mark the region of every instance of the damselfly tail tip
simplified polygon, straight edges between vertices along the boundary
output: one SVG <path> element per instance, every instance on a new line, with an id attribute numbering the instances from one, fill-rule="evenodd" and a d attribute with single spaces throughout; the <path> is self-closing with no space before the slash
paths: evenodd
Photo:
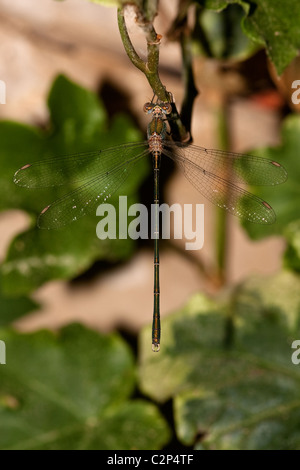
<path id="1" fill-rule="evenodd" d="M 158 343 L 152 343 L 152 351 L 155 352 L 159 352 L 160 348 L 160 344 Z"/>

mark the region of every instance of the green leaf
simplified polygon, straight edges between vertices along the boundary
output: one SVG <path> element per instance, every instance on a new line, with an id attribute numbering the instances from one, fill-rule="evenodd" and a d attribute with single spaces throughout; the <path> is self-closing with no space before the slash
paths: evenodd
<path id="1" fill-rule="evenodd" d="M 20 317 L 38 308 L 38 304 L 29 298 L 23 296 L 15 298 L 15 297 L 11 298 L 4 296 L 0 289 L 0 328 L 11 323 Z"/>
<path id="2" fill-rule="evenodd" d="M 6 365 L 1 365 L 0 404 L 0 416 L 1 424 L 0 445 L 1 449 L 31 449 L 106 449 L 110 450 L 125 449 L 158 449 L 170 439 L 168 427 L 155 406 L 143 400 L 129 400 L 135 385 L 135 370 L 132 355 L 124 342 L 116 335 L 104 336 L 78 325 L 71 325 L 54 334 L 47 331 L 25 334 L 2 330 L 0 336 L 6 345 Z"/>
<path id="3" fill-rule="evenodd" d="M 44 148 L 44 140 L 42 132 L 40 130 L 14 122 L 0 121 L 0 165 L 1 169 L 0 174 L 0 210 L 15 208 L 19 208 L 26 209 L 27 203 L 21 191 L 17 188 L 13 182 L 13 176 L 16 170 L 27 162 L 31 162 L 38 156 L 43 154 Z M 37 197 L 32 198 L 32 205 L 38 206 Z"/>
<path id="4" fill-rule="evenodd" d="M 284 262 L 287 267 L 299 273 L 300 271 L 300 219 L 288 224 L 284 233 L 287 244 L 287 248 L 284 257 Z"/>
<path id="5" fill-rule="evenodd" d="M 228 302 L 211 301 L 202 295 L 195 296 L 186 307 L 163 321 L 161 353 L 154 356 L 149 345 L 150 330 L 146 328 L 141 334 L 140 386 L 143 392 L 152 398 L 163 402 L 173 397 L 176 434 L 183 444 L 205 449 L 300 449 L 300 402 L 299 397 L 300 367 L 292 362 L 292 342 L 299 337 L 300 313 L 300 277 L 288 272 L 283 272 L 270 278 L 254 278 L 239 287 Z"/>
<path id="6" fill-rule="evenodd" d="M 277 186 L 262 186 L 249 189 L 271 205 L 276 213 L 277 219 L 274 225 L 264 226 L 250 223 L 246 221 L 242 223 L 251 238 L 256 239 L 270 235 L 279 234 L 284 235 L 287 225 L 292 222 L 299 219 L 300 189 L 299 185 L 300 171 L 300 162 L 297 156 L 300 151 L 300 116 L 296 115 L 290 115 L 284 121 L 282 127 L 282 144 L 276 147 L 268 147 L 259 149 L 251 150 L 248 153 L 266 158 L 278 162 L 284 166 L 288 174 L 288 178 L 286 182 Z"/>
<path id="7" fill-rule="evenodd" d="M 102 128 L 106 126 L 106 113 L 102 106 L 100 106 L 96 95 L 77 85 L 73 84 L 65 77 L 61 75 L 56 78 L 48 98 L 48 105 L 50 112 L 50 121 L 54 129 L 59 131 L 68 143 L 79 145 L 76 141 L 76 134 L 80 131 L 81 143 L 89 143 L 90 139 L 94 134 L 97 127 Z M 61 140 L 61 135 L 58 136 Z"/>
<path id="8" fill-rule="evenodd" d="M 264 46 L 268 55 L 275 66 L 278 74 L 280 75 L 293 59 L 297 56 L 300 45 L 300 38 L 298 28 L 300 17 L 300 6 L 298 0 L 288 0 L 284 2 L 280 0 L 258 0 L 254 1 L 242 0 L 197 0 L 196 2 L 205 8 L 220 11 L 233 4 L 238 4 L 243 8 L 245 13 L 241 23 L 242 27 L 244 31 L 250 39 L 260 45 Z"/>
<path id="9" fill-rule="evenodd" d="M 258 45 L 247 36 L 242 29 L 241 24 L 245 14 L 244 10 L 237 4 L 233 4 L 228 8 L 224 9 L 225 5 L 221 8 L 218 8 L 222 5 L 214 5 L 206 8 L 217 9 L 218 12 L 208 9 L 201 11 L 198 18 L 199 26 L 196 25 L 193 38 L 201 52 L 211 57 L 219 59 L 244 60 L 252 55 L 258 50 Z"/>
<path id="10" fill-rule="evenodd" d="M 95 95 L 70 81 L 65 76 L 59 76 L 55 81 L 50 92 L 48 102 L 51 120 L 48 131 L 42 132 L 16 123 L 0 122 L 0 161 L 1 169 L 0 176 L 3 190 L 2 209 L 14 207 L 26 210 L 33 216 L 31 224 L 35 225 L 37 216 L 45 206 L 74 189 L 67 177 L 65 186 L 53 187 L 42 189 L 30 190 L 14 186 L 12 179 L 15 171 L 26 164 L 54 155 L 65 155 L 106 148 L 143 139 L 140 133 L 127 117 L 119 114 L 113 119 L 108 129 L 108 121 L 104 107 Z M 96 235 L 96 226 L 99 220 L 93 213 L 61 230 L 42 231 L 36 227 L 18 235 L 13 241 L 8 251 L 7 257 L 2 266 L 2 282 L 3 292 L 7 295 L 16 295 L 27 294 L 42 284 L 52 279 L 70 279 L 86 269 L 97 259 L 104 259 L 113 261 L 127 259 L 134 251 L 134 242 L 130 239 L 108 239 L 101 242 Z M 150 165 L 146 158 L 136 164 L 135 168 L 120 189 L 108 202 L 116 206 L 118 221 L 118 195 L 123 194 L 128 196 L 128 205 L 137 202 L 139 186 L 150 169 Z M 62 174 L 67 174 L 67 168 L 61 167 Z"/>
<path id="11" fill-rule="evenodd" d="M 280 0 L 256 0 L 254 9 L 252 1 L 249 16 L 244 20 L 243 25 L 245 31 L 251 39 L 261 43 L 266 49 L 268 56 L 275 65 L 278 75 L 281 75 L 284 70 L 289 64 L 298 54 L 300 43 L 299 29 L 300 11 L 300 3 L 296 0 L 288 0 L 284 2 Z"/>
<path id="12" fill-rule="evenodd" d="M 96 237 L 95 228 L 95 222 L 89 217 L 77 222 L 72 226 L 60 231 L 47 231 L 36 228 L 30 231 L 21 234 L 15 238 L 10 247 L 6 259 L 1 267 L 3 292 L 7 295 L 21 295 L 31 292 L 44 283 L 52 279 L 69 279 L 88 269 L 94 260 L 101 258 L 113 262 L 127 258 L 133 252 L 134 242 L 130 240 L 109 239 L 101 241 Z"/>

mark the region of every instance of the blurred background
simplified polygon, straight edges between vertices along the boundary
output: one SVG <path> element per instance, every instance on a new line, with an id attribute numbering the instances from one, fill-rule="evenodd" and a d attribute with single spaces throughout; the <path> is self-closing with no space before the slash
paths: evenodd
<path id="1" fill-rule="evenodd" d="M 58 235 L 40 235 L 35 226 L 36 217 L 46 204 L 55 200 L 55 192 L 40 196 L 12 184 L 13 173 L 24 164 L 41 159 L 47 152 L 47 138 L 49 152 L 65 153 L 68 135 L 73 132 L 68 121 L 59 123 L 59 115 L 67 115 L 73 103 L 66 102 L 79 87 L 94 93 L 99 101 L 100 111 L 89 94 L 95 114 L 105 113 L 106 122 L 97 139 L 96 133 L 87 144 L 91 149 L 103 148 L 114 121 L 126 116 L 124 136 L 119 120 L 111 139 L 119 132 L 121 138 L 144 139 L 148 118 L 142 111 L 144 103 L 152 99 L 152 91 L 144 75 L 132 65 L 124 50 L 118 29 L 116 8 L 81 0 L 51 1 L 0 0 L 0 79 L 6 83 L 6 103 L 0 105 L 2 125 L 1 136 L 6 145 L 0 156 L 5 177 L 0 218 L 0 255 L 3 262 L 1 315 L 13 320 L 7 298 L 29 296 L 36 306 L 27 309 L 30 313 L 15 320 L 13 325 L 22 332 L 59 328 L 75 321 L 104 333 L 120 330 L 131 339 L 132 348 L 136 352 L 137 335 L 141 328 L 151 323 L 153 307 L 153 248 L 151 240 L 132 244 L 128 249 L 101 244 L 96 235 L 87 237 L 83 229 L 72 231 L 63 239 L 60 253 L 48 247 L 60 244 Z M 283 143 L 283 122 L 286 117 L 298 111 L 300 106 L 291 102 L 291 85 L 299 76 L 299 61 L 295 58 L 280 77 L 264 48 L 250 40 L 239 26 L 246 12 L 240 6 L 234 5 L 221 14 L 211 10 L 201 9 L 204 3 L 199 1 L 188 12 L 186 26 L 190 34 L 193 55 L 192 68 L 198 95 L 194 101 L 191 129 L 194 144 L 209 148 L 221 148 L 243 153 L 264 149 L 261 154 L 268 157 L 271 147 L 278 147 L 275 159 L 285 166 L 293 181 L 282 198 L 282 187 L 273 187 L 266 193 L 257 193 L 271 204 L 277 214 L 277 222 L 273 227 L 253 228 L 231 216 L 222 216 L 185 178 L 178 168 L 168 162 L 162 162 L 162 200 L 170 204 L 205 204 L 205 246 L 198 252 L 185 252 L 185 239 L 161 242 L 160 277 L 162 322 L 171 313 L 184 307 L 192 296 L 200 292 L 209 296 L 221 295 L 250 278 L 259 279 L 259 285 L 281 270 L 287 247 L 287 226 L 298 219 L 297 167 L 290 168 L 280 147 Z M 156 32 L 162 35 L 159 70 L 162 82 L 173 94 L 179 111 L 184 97 L 183 65 L 179 43 L 171 28 L 180 8 L 187 8 L 188 2 L 160 0 L 159 13 L 154 22 Z M 130 36 L 139 55 L 146 58 L 145 38 L 135 22 L 134 10 L 129 8 L 126 17 Z M 152 204 L 152 173 L 148 171 L 137 189 L 140 200 Z M 291 240 L 298 231 L 290 228 L 288 260 L 299 270 L 297 241 L 291 245 Z M 36 135 L 38 140 L 44 139 L 41 157 L 35 140 L 26 140 L 19 125 Z M 78 245 L 67 253 L 64 267 L 62 260 L 62 249 L 70 243 L 72 233 Z M 43 257 L 42 248 L 54 258 L 47 263 Z M 289 152 L 298 144 L 296 137 L 291 137 Z M 296 121 L 285 131 L 298 133 Z M 147 330 L 147 348 L 151 349 L 149 328 Z M 39 247 L 41 256 L 34 255 L 34 245 Z M 186 438 L 186 445 L 192 445 L 193 438 Z M 70 147 L 77 149 L 75 136 Z M 12 164 L 9 155 L 17 155 Z M 298 296 L 294 308 L 298 312 Z M 196 436 L 202 435 L 197 427 Z"/>

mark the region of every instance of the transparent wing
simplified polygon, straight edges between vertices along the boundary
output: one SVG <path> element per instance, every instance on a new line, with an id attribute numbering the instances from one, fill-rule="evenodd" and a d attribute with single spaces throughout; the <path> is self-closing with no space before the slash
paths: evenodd
<path id="1" fill-rule="evenodd" d="M 148 146 L 147 142 L 140 142 L 136 143 L 132 143 L 101 150 L 90 152 L 71 155 L 60 156 L 46 159 L 30 164 L 25 165 L 14 174 L 14 181 L 17 185 L 28 188 L 41 188 L 65 185 L 68 182 L 87 182 L 97 175 L 101 175 L 132 158 L 145 150 Z"/>
<path id="2" fill-rule="evenodd" d="M 178 162 L 188 180 L 194 185 L 196 189 L 215 205 L 226 210 L 231 214 L 255 223 L 266 224 L 271 224 L 275 222 L 276 216 L 271 206 L 260 198 L 250 193 L 218 175 L 211 172 L 209 167 L 203 166 L 183 157 L 182 153 L 168 150 L 173 147 L 168 145 L 168 148 L 164 148 L 163 153 L 173 160 Z"/>
<path id="3" fill-rule="evenodd" d="M 287 180 L 287 172 L 280 164 L 274 161 L 255 156 L 209 149 L 192 145 L 185 145 L 181 143 L 166 141 L 164 147 L 172 151 L 176 151 L 177 161 L 186 161 L 198 166 L 209 173 L 234 182 L 241 183 L 246 183 L 252 185 L 274 185 L 282 183 Z"/>
<path id="4" fill-rule="evenodd" d="M 122 163 L 114 168 L 94 177 L 75 190 L 46 207 L 41 213 L 38 219 L 38 227 L 48 229 L 59 228 L 81 218 L 96 209 L 98 205 L 105 202 L 118 190 L 128 177 L 135 165 L 140 159 L 149 154 L 148 148 L 136 156 Z"/>
<path id="5" fill-rule="evenodd" d="M 96 206 L 104 202 L 121 187 L 129 175 L 134 165 L 142 158 L 149 153 L 147 141 L 127 144 L 93 152 L 62 156 L 43 160 L 32 164 L 26 165 L 15 173 L 14 182 L 22 187 L 33 188 L 40 188 L 58 186 L 73 182 L 82 183 L 80 187 L 69 193 L 44 209 L 38 219 L 38 227 L 43 228 L 58 228 L 82 217 L 96 208 Z"/>

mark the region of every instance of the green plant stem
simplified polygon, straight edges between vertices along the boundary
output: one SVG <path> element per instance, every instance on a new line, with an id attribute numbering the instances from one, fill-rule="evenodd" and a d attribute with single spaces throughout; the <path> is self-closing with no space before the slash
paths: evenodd
<path id="1" fill-rule="evenodd" d="M 158 72 L 159 56 L 159 48 L 161 36 L 156 33 L 152 24 L 147 21 L 138 9 L 137 14 L 137 23 L 141 28 L 145 35 L 147 43 L 147 62 L 144 62 L 138 55 L 133 46 L 128 33 L 125 21 L 123 8 L 118 8 L 118 24 L 121 37 L 125 50 L 129 58 L 134 65 L 145 74 L 151 87 L 160 101 L 170 101 L 170 96 L 165 87 L 161 82 Z"/>
<path id="2" fill-rule="evenodd" d="M 172 24 L 167 34 L 168 38 L 173 41 L 176 40 L 180 43 L 183 68 L 184 95 L 181 112 L 181 119 L 188 133 L 190 133 L 191 127 L 191 120 L 193 104 L 198 92 L 195 85 L 192 67 L 192 55 L 191 32 L 188 26 L 188 9 L 191 3 L 191 0 L 181 0 L 179 3 L 177 15 Z"/>
<path id="3" fill-rule="evenodd" d="M 150 14 L 148 9 L 148 13 L 143 12 L 136 6 L 136 13 L 137 23 L 144 33 L 147 44 L 147 60 L 146 62 L 141 59 L 134 48 L 128 33 L 124 16 L 124 7 L 118 9 L 118 23 L 120 34 L 126 53 L 131 61 L 146 77 L 154 93 L 160 101 L 171 102 L 172 106 L 172 113 L 168 116 L 168 120 L 173 138 L 175 140 L 183 141 L 187 139 L 188 134 L 182 122 L 171 94 L 167 91 L 165 86 L 161 82 L 158 71 L 159 61 L 159 47 L 162 36 L 156 33 L 152 23 L 146 16 Z M 151 11 L 151 17 L 155 16 L 152 4 Z M 157 5 L 157 1 L 153 2 Z M 149 0 L 148 5 L 151 3 Z"/>
<path id="4" fill-rule="evenodd" d="M 154 19 L 157 14 L 158 6 L 158 0 L 143 0 L 143 8 L 145 17 L 149 22 L 153 22 Z"/>
<path id="5" fill-rule="evenodd" d="M 191 130 L 191 120 L 192 112 L 194 101 L 198 94 L 198 91 L 195 85 L 192 67 L 192 59 L 190 37 L 184 34 L 183 34 L 180 41 L 181 45 L 183 64 L 183 69 L 184 91 L 185 89 L 184 95 L 181 112 L 181 117 L 188 132 L 192 131 Z"/>
<path id="6" fill-rule="evenodd" d="M 216 259 L 218 275 L 220 279 L 221 285 L 226 284 L 227 278 L 227 265 L 228 243 L 228 215 L 226 211 L 221 211 L 217 211 L 216 238 Z M 218 112 L 218 126 L 219 144 L 219 148 L 224 150 L 228 150 L 230 146 L 229 143 L 229 137 L 227 113 L 228 104 L 225 97 L 222 101 L 222 104 Z M 227 170 L 229 174 L 232 170 L 228 168 Z"/>
<path id="7" fill-rule="evenodd" d="M 125 21 L 123 8 L 118 8 L 118 24 L 119 30 L 124 47 L 127 54 L 133 64 L 134 65 L 144 73 L 146 73 L 146 64 L 138 55 L 135 50 L 129 37 Z"/>

